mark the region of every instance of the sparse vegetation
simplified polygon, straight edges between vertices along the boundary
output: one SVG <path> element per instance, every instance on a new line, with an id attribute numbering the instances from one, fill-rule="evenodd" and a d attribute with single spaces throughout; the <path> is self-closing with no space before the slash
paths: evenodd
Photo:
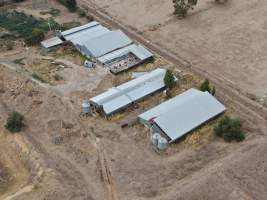
<path id="1" fill-rule="evenodd" d="M 74 12 L 78 9 L 76 0 L 58 0 L 59 3 L 63 5 L 67 8 L 69 8 L 67 9 L 71 12 Z"/>
<path id="2" fill-rule="evenodd" d="M 172 88 L 175 84 L 175 78 L 171 70 L 167 70 L 164 78 L 164 82 L 167 88 Z"/>
<path id="3" fill-rule="evenodd" d="M 180 17 L 184 18 L 187 14 L 190 9 L 194 9 L 194 6 L 198 5 L 197 4 L 197 0 L 173 0 L 174 6 L 174 14 L 175 14 L 179 17 Z"/>
<path id="4" fill-rule="evenodd" d="M 218 136 L 223 138 L 226 142 L 230 142 L 235 141 L 240 142 L 244 140 L 245 139 L 245 135 L 243 131 L 241 129 L 242 125 L 239 119 L 233 119 L 227 116 L 222 117 L 215 126 L 214 129 L 214 133 Z"/>
<path id="5" fill-rule="evenodd" d="M 26 15 L 25 13 L 21 12 L 13 11 L 15 12 L 4 12 L 0 14 L 0 27 L 1 27 L 11 32 L 15 37 L 19 38 L 23 38 L 24 40 L 27 44 L 32 45 L 36 44 L 43 38 L 45 33 L 49 31 L 49 27 L 48 22 L 42 19 L 37 19 L 30 15 L 30 16 Z M 50 23 L 54 25 L 60 27 L 57 23 L 50 19 Z"/>
<path id="6" fill-rule="evenodd" d="M 58 81 L 59 81 L 63 79 L 59 74 L 55 74 L 54 77 L 55 80 Z"/>
<path id="7" fill-rule="evenodd" d="M 42 31 L 42 30 L 38 28 L 35 28 L 31 31 L 33 32 L 29 35 L 30 36 L 26 38 L 25 41 L 28 45 L 36 45 L 40 43 L 44 38 L 45 36 L 44 31 Z"/>
<path id="8" fill-rule="evenodd" d="M 52 8 L 51 7 L 49 11 L 43 11 L 39 13 L 43 15 L 49 14 L 54 17 L 61 15 L 60 14 L 60 10 L 58 9 Z"/>
<path id="9" fill-rule="evenodd" d="M 35 73 L 33 73 L 32 76 L 33 78 L 41 82 L 45 83 L 48 81 L 45 80 L 37 74 Z"/>
<path id="10" fill-rule="evenodd" d="M 77 14 L 81 17 L 86 17 L 86 11 L 84 9 L 80 8 L 77 9 Z"/>
<path id="11" fill-rule="evenodd" d="M 62 24 L 62 31 L 70 29 L 81 25 L 81 23 L 76 21 L 70 21 L 72 22 L 67 22 Z"/>
<path id="12" fill-rule="evenodd" d="M 23 122 L 24 116 L 18 112 L 15 111 L 11 113 L 8 118 L 5 126 L 6 129 L 13 133 L 18 132 L 20 132 L 23 126 L 24 126 Z"/>

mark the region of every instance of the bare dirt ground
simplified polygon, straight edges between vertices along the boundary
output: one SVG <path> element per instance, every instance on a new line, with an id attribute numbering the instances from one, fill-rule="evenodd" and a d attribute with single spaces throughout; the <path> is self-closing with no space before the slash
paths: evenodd
<path id="1" fill-rule="evenodd" d="M 137 30 L 150 40 L 162 47 L 181 57 L 191 63 L 193 67 L 199 68 L 221 78 L 227 83 L 236 88 L 241 89 L 244 93 L 248 93 L 252 96 L 256 96 L 263 101 L 262 98 L 266 98 L 267 89 L 266 74 L 266 57 L 265 53 L 267 46 L 265 38 L 266 36 L 266 22 L 263 16 L 266 14 L 267 7 L 265 1 L 251 0 L 244 1 L 244 0 L 229 1 L 225 4 L 215 4 L 213 0 L 206 0 L 200 1 L 194 11 L 192 11 L 186 19 L 180 20 L 173 16 L 173 8 L 171 0 L 161 0 L 157 1 L 151 0 L 139 0 L 135 1 L 127 0 L 87 0 L 89 5 L 113 17 L 117 20 Z"/>
<path id="2" fill-rule="evenodd" d="M 139 103 L 137 109 L 129 108 L 128 112 L 123 112 L 109 119 L 105 119 L 98 117 L 85 117 L 80 114 L 82 101 L 111 87 L 130 79 L 130 72 L 150 70 L 163 65 L 175 69 L 175 74 L 180 76 L 179 85 L 171 91 L 176 95 L 191 87 L 197 87 L 202 79 L 197 75 L 179 70 L 163 59 L 158 59 L 153 63 L 146 64 L 117 76 L 112 75 L 102 68 L 98 67 L 93 70 L 85 69 L 77 56 L 70 54 L 62 55 L 57 52 L 45 54 L 37 47 L 26 49 L 20 46 L 14 50 L 0 53 L 0 185 L 0 199 L 7 200 L 109 200 L 147 200 L 151 199 L 160 200 L 202 199 L 235 200 L 265 199 L 267 195 L 267 160 L 265 155 L 267 151 L 266 126 L 266 120 L 256 109 L 254 113 L 241 102 L 220 95 L 218 98 L 227 106 L 229 115 L 239 116 L 244 122 L 244 128 L 247 138 L 243 143 L 226 143 L 212 134 L 213 121 L 188 136 L 185 140 L 173 145 L 165 153 L 157 153 L 150 144 L 149 131 L 139 124 L 122 129 L 120 125 L 127 118 L 133 118 L 150 107 L 164 101 L 163 95 L 159 93 Z M 13 110 L 17 110 L 25 116 L 25 126 L 22 132 L 15 134 L 10 134 L 4 127 L 8 114 Z M 150 9 L 149 1 L 137 1 L 131 4 L 124 0 L 121 5 L 137 7 L 133 13 L 139 11 L 138 6 L 146 5 L 145 9 Z M 155 7 L 162 9 L 161 16 L 167 15 L 171 20 L 171 7 L 163 0 L 164 6 Z M 36 73 L 46 80 L 54 80 L 45 82 L 33 77 L 31 73 Z M 55 81 L 51 75 L 58 74 L 63 80 Z M 34 4 L 29 0 L 26 8 L 31 8 Z M 141 26 L 146 26 L 146 20 L 140 20 Z M 154 12 L 146 12 L 153 19 Z M 67 12 L 61 9 L 61 18 Z M 113 8 L 120 6 L 119 1 Z M 51 65 L 53 61 L 60 64 Z M 102 1 L 106 4 L 113 1 Z M 148 29 L 156 29 L 149 25 Z M 206 7 L 206 2 L 200 4 Z"/>

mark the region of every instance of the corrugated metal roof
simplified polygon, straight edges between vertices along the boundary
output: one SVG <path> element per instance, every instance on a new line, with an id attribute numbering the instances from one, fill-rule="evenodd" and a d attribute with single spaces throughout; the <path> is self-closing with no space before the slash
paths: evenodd
<path id="1" fill-rule="evenodd" d="M 51 38 L 47 40 L 41 42 L 41 45 L 45 48 L 50 48 L 54 47 L 63 43 L 64 42 L 57 37 L 52 37 L 54 38 Z"/>
<path id="2" fill-rule="evenodd" d="M 99 22 L 94 21 L 92 22 L 91 22 L 87 24 L 77 27 L 61 32 L 61 35 L 65 37 L 68 35 L 76 33 L 80 31 L 82 31 L 86 29 L 93 28 L 91 27 L 98 26 L 99 24 Z"/>
<path id="3" fill-rule="evenodd" d="M 123 31 L 118 30 L 116 31 L 111 31 L 105 34 L 98 37 L 92 38 L 92 39 L 85 42 L 84 42 L 83 46 L 89 51 L 91 55 L 88 55 L 97 58 L 113 51 L 124 47 L 132 43 L 132 41 L 128 38 L 129 37 L 122 32 Z"/>
<path id="4" fill-rule="evenodd" d="M 165 102 L 140 115 L 139 118 L 148 121 L 153 119 L 154 123 L 161 128 L 164 132 L 171 140 L 171 143 L 199 126 L 212 118 L 225 111 L 225 107 L 215 98 L 207 92 L 202 92 L 195 89 L 191 89 Z"/>
<path id="5" fill-rule="evenodd" d="M 125 55 L 126 55 L 131 52 L 132 53 L 136 56 L 142 61 L 147 59 L 154 56 L 153 55 L 153 54 L 146 49 L 141 45 L 132 44 L 132 45 L 127 46 L 123 48 L 116 50 L 98 58 L 98 61 L 104 64 L 109 62 L 117 58 L 119 58 Z"/>
<path id="6" fill-rule="evenodd" d="M 173 109 L 173 108 L 178 106 L 182 104 L 192 98 L 201 93 L 199 90 L 194 89 L 190 89 L 185 92 L 155 107 L 140 115 L 139 117 L 147 121 L 148 121 L 161 115 L 166 112 Z"/>
<path id="7" fill-rule="evenodd" d="M 78 44 L 82 45 L 86 43 L 86 41 L 87 41 L 105 34 L 111 31 L 101 25 L 99 25 L 77 32 L 74 34 L 70 34 L 67 36 L 65 36 L 65 39 L 70 41 L 74 44 Z"/>
<path id="8" fill-rule="evenodd" d="M 145 48 L 141 45 L 140 45 L 136 46 L 137 47 L 131 49 L 132 53 L 136 55 L 140 60 L 145 60 L 151 57 L 153 57 L 153 54 L 150 52 Z"/>
<path id="9" fill-rule="evenodd" d="M 90 99 L 90 102 L 98 105 L 99 106 L 103 106 L 104 111 L 107 115 L 111 114 L 133 102 L 138 100 L 164 87 L 165 87 L 164 78 L 166 71 L 167 70 L 159 68 L 146 74 L 135 79 L 125 83 L 117 87 L 109 89 L 109 90 L 97 96 Z"/>

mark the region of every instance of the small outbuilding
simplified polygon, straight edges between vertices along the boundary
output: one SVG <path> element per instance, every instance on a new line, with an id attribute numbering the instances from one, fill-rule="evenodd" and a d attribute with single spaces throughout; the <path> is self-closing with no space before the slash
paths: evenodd
<path id="1" fill-rule="evenodd" d="M 194 89 L 190 89 L 185 92 L 155 107 L 138 116 L 141 123 L 150 128 L 155 132 L 160 133 L 167 137 L 167 138 L 170 143 L 175 141 L 186 134 L 198 127 L 204 123 L 217 116 L 225 111 L 225 107 L 213 96 L 209 92 L 204 92 Z"/>
<path id="2" fill-rule="evenodd" d="M 48 50 L 58 46 L 59 44 L 60 46 L 63 42 L 60 38 L 56 37 L 55 37 L 48 39 L 41 42 L 41 46 L 46 49 Z"/>

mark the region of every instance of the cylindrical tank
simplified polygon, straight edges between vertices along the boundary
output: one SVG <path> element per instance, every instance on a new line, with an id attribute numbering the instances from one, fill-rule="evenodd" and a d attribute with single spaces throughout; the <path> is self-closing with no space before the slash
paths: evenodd
<path id="1" fill-rule="evenodd" d="M 151 140 L 152 144 L 156 146 L 158 145 L 158 141 L 161 137 L 162 136 L 158 133 L 154 133 L 153 135 L 152 133 Z"/>
<path id="2" fill-rule="evenodd" d="M 166 138 L 162 137 L 161 136 L 158 140 L 158 142 L 157 146 L 159 150 L 166 150 L 168 146 L 168 142 Z"/>
<path id="3" fill-rule="evenodd" d="M 83 101 L 82 108 L 82 112 L 85 114 L 89 114 L 90 112 L 90 103 L 89 105 L 88 101 L 84 100 L 86 101 Z"/>

